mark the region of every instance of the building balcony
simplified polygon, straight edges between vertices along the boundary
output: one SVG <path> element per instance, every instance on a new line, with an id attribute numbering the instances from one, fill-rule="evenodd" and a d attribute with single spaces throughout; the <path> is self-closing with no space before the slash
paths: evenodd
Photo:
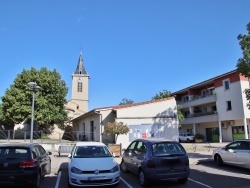
<path id="1" fill-rule="evenodd" d="M 196 113 L 192 114 L 188 117 L 185 117 L 184 121 L 183 121 L 179 124 L 195 124 L 200 123 L 211 122 L 218 121 L 218 116 L 217 112 L 208 112 L 204 113 Z"/>
<path id="2" fill-rule="evenodd" d="M 176 102 L 180 105 L 181 105 L 181 108 L 186 108 L 194 106 L 197 106 L 210 103 L 216 102 L 216 95 L 207 95 L 203 96 L 192 96 L 192 98 L 188 101 L 185 102 L 181 101 Z"/>

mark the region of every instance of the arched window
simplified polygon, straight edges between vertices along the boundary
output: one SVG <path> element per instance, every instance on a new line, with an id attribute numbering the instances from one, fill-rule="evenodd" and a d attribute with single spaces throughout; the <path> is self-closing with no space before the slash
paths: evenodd
<path id="1" fill-rule="evenodd" d="M 77 92 L 82 92 L 82 82 L 78 82 Z"/>

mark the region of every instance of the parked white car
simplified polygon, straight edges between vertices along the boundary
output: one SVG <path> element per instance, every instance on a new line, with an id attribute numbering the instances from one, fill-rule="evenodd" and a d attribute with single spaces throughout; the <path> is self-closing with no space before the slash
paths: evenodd
<path id="1" fill-rule="evenodd" d="M 179 133 L 179 142 L 194 142 L 195 140 L 194 136 L 195 137 L 192 133 Z"/>
<path id="2" fill-rule="evenodd" d="M 213 154 L 212 155 L 213 159 L 218 166 L 220 166 L 224 164 L 227 164 L 241 167 L 250 169 L 250 139 L 246 139 L 244 140 L 238 140 L 230 143 L 224 147 L 213 150 Z"/>
<path id="3" fill-rule="evenodd" d="M 68 167 L 68 173 L 69 177 L 68 182 L 69 187 L 79 187 L 106 186 L 119 184 L 120 178 L 120 168 L 118 164 L 115 160 L 112 154 L 106 145 L 102 143 L 98 142 L 78 142 L 75 146 L 72 151 L 68 156 L 70 160 Z"/>

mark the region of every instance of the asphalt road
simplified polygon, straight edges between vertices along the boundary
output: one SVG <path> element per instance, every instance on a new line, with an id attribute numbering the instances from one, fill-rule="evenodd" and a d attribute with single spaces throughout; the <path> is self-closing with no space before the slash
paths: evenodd
<path id="1" fill-rule="evenodd" d="M 148 188 L 160 188 L 166 187 L 184 188 L 220 188 L 224 187 L 231 188 L 250 188 L 250 170 L 248 169 L 239 168 L 226 165 L 219 167 L 216 166 L 211 159 L 206 158 L 202 159 L 203 158 L 199 159 L 199 164 L 190 164 L 191 171 L 190 175 L 189 180 L 186 184 L 182 185 L 174 181 L 170 181 L 162 183 L 151 182 L 153 183 Z M 68 186 L 67 180 L 68 176 L 67 171 L 68 159 L 66 155 L 59 157 L 57 153 L 53 151 L 52 160 L 52 173 L 44 178 L 41 183 L 41 188 L 67 188 Z M 141 188 L 139 182 L 138 177 L 131 173 L 121 173 L 121 179 L 120 183 L 119 188 Z M 119 162 L 121 158 L 115 158 Z"/>

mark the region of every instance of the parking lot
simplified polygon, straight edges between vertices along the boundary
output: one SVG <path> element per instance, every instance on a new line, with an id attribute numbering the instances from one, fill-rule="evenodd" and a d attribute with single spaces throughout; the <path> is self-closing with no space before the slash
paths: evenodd
<path id="1" fill-rule="evenodd" d="M 190 157 L 190 165 L 191 171 L 190 175 L 189 180 L 185 185 L 181 185 L 176 182 L 172 181 L 164 182 L 165 183 L 154 182 L 148 187 L 156 187 L 160 188 L 165 187 L 175 187 L 180 188 L 184 187 L 189 188 L 194 187 L 200 188 L 208 187 L 206 188 L 217 187 L 231 187 L 244 188 L 249 187 L 250 174 L 250 170 L 225 165 L 221 167 L 217 167 L 214 163 L 211 158 L 211 154 L 213 149 L 224 144 L 211 144 L 209 148 L 206 144 L 196 145 L 196 149 L 191 143 L 186 144 L 184 143 L 183 145 L 186 149 Z M 41 184 L 41 188 L 68 188 L 68 176 L 67 172 L 68 158 L 66 154 L 59 157 L 58 153 L 55 151 L 53 151 L 51 156 L 52 162 L 52 170 L 51 174 L 47 176 L 42 180 Z M 118 187 L 123 188 L 141 187 L 139 183 L 138 177 L 131 173 L 121 173 L 121 179 L 120 183 Z M 119 156 L 114 159 L 119 163 L 121 159 Z"/>

